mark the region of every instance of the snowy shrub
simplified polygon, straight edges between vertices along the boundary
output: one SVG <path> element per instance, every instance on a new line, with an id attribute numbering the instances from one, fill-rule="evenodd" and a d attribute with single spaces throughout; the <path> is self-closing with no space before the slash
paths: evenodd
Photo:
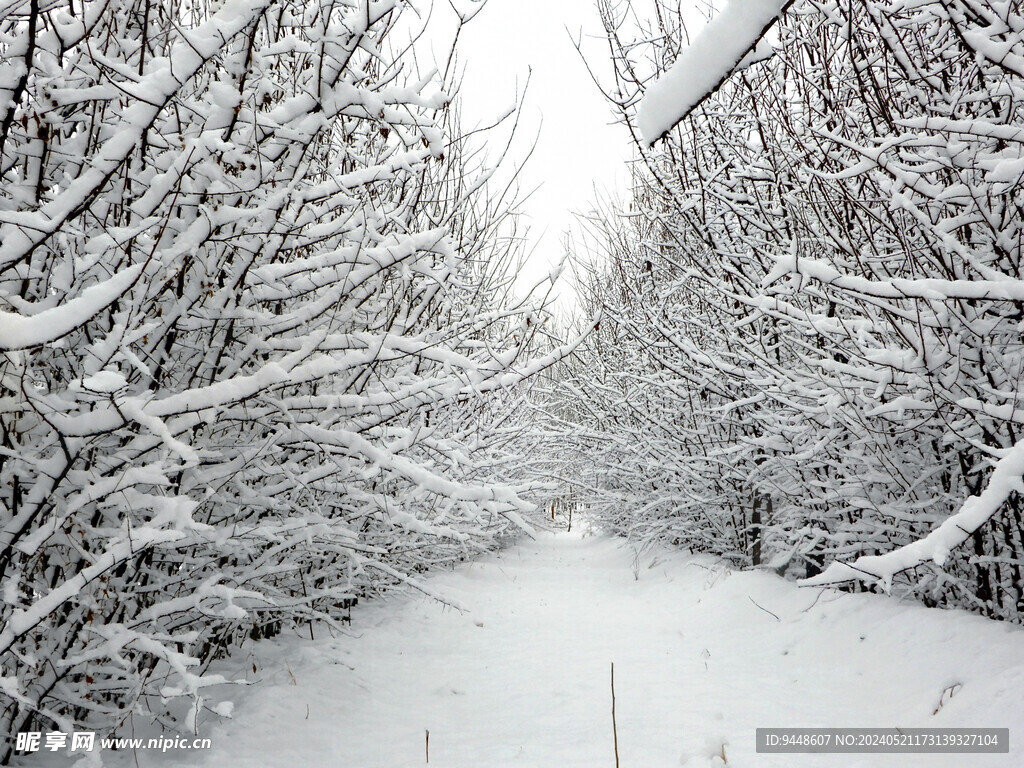
<path id="1" fill-rule="evenodd" d="M 502 222 L 508 214 L 460 137 L 440 78 L 416 73 L 408 41 L 407 4 L 393 0 L 39 3 L 31 1 L 0 8 L 0 667 L 1 733 L 46 729 L 110 731 L 131 715 L 194 727 L 203 708 L 203 688 L 221 681 L 207 667 L 243 642 L 315 620 L 337 625 L 356 598 L 411 579 L 409 574 L 489 548 L 532 507 L 527 498 L 537 478 L 518 459 L 533 427 L 522 383 L 566 352 L 547 342 L 539 356 L 536 306 L 508 302 Z"/>
<path id="2" fill-rule="evenodd" d="M 637 139 L 636 191 L 630 209 L 610 212 L 595 224 L 610 256 L 588 276 L 592 306 L 608 317 L 587 351 L 604 376 L 587 390 L 601 418 L 587 423 L 612 433 L 596 471 L 606 485 L 595 496 L 624 534 L 668 539 L 743 561 L 814 577 L 830 562 L 866 558 L 831 570 L 816 582 L 856 579 L 913 593 L 929 603 L 962 605 L 996 618 L 1024 620 L 1020 412 L 1024 366 L 1024 285 L 1021 281 L 1022 169 L 1024 17 L 1006 3 L 861 0 L 851 4 L 796 1 L 740 67 L 733 60 L 757 41 L 722 46 L 730 61 L 706 60 L 712 94 L 690 94 L 677 73 L 651 89 L 639 113 L 682 120 L 651 147 L 664 125 L 645 138 L 636 126 L 634 103 L 686 45 L 679 13 L 661 2 L 653 28 L 631 27 L 627 4 L 600 3 L 615 56 L 615 81 L 608 90 Z M 611 512 L 626 497 L 631 509 Z"/>

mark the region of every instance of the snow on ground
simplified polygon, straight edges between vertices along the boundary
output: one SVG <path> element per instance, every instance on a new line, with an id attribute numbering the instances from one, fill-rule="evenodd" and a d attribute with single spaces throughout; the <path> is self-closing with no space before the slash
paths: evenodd
<path id="1" fill-rule="evenodd" d="M 463 606 L 462 612 L 415 594 L 377 601 L 353 611 L 353 636 L 277 639 L 256 644 L 250 656 L 232 659 L 230 672 L 262 684 L 234 691 L 235 718 L 202 728 L 214 745 L 209 751 L 106 753 L 105 766 L 198 766 L 332 768 L 402 768 L 425 765 L 425 730 L 429 730 L 431 768 L 591 768 L 614 765 L 608 667 L 615 662 L 619 753 L 622 768 L 723 765 L 710 757 L 724 749 L 728 767 L 785 768 L 879 766 L 1024 766 L 1024 630 L 960 612 L 932 610 L 874 595 L 843 595 L 829 590 L 801 589 L 769 573 L 731 572 L 713 560 L 664 551 L 643 556 L 634 570 L 634 554 L 619 541 L 575 533 L 549 534 L 429 579 L 429 585 Z M 755 727 L 1010 727 L 1010 755 L 754 754 Z M 50 765 L 55 759 L 39 755 L 25 765 Z M 952 698 L 944 691 L 955 684 L 962 686 Z"/>

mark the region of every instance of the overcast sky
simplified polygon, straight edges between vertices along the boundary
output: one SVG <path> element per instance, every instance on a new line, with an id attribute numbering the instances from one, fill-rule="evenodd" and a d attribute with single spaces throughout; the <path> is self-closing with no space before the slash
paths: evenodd
<path id="1" fill-rule="evenodd" d="M 522 177 L 524 188 L 540 187 L 524 208 L 531 221 L 534 252 L 525 277 L 544 275 L 564 255 L 563 234 L 573 222 L 573 213 L 592 209 L 596 192 L 625 188 L 627 176 L 626 161 L 632 156 L 626 128 L 613 124 L 614 115 L 594 84 L 571 40 L 582 36 L 582 45 L 588 61 L 598 74 L 607 75 L 610 67 L 594 0 L 488 0 L 483 10 L 464 28 L 460 42 L 461 60 L 465 68 L 462 98 L 466 125 L 490 122 L 514 102 L 530 74 L 530 82 L 522 117 L 518 156 L 523 156 L 530 141 L 539 132 L 538 145 Z M 446 0 L 438 0 L 437 13 L 444 18 L 454 18 Z M 470 0 L 456 0 L 460 8 L 473 8 Z"/>

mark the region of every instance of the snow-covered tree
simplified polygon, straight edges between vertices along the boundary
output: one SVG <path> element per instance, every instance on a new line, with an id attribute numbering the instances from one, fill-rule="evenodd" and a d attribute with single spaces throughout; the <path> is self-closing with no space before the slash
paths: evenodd
<path id="1" fill-rule="evenodd" d="M 987 2 L 913 3 L 867 0 L 846 4 L 796 1 L 762 39 L 783 4 L 729 2 L 725 15 L 758 4 L 757 24 L 712 23 L 688 50 L 678 8 L 658 2 L 653 27 L 630 30 L 627 4 L 600 3 L 617 67 L 608 91 L 636 138 L 639 156 L 634 208 L 606 218 L 606 228 L 618 233 L 612 262 L 594 292 L 614 327 L 616 398 L 594 392 L 603 409 L 648 410 L 653 421 L 674 426 L 628 439 L 617 456 L 627 462 L 625 477 L 673 473 L 672 491 L 644 486 L 624 531 L 653 515 L 658 530 L 685 543 L 814 577 L 829 561 L 867 558 L 829 569 L 816 583 L 853 578 L 910 591 L 931 603 L 963 605 L 999 618 L 1024 618 L 1020 420 L 1016 405 L 1022 394 L 1020 237 L 1022 220 L 1021 131 L 1024 115 L 1014 93 L 1021 87 L 1024 19 L 1011 5 Z M 645 470 L 641 455 L 658 457 Z"/>
<path id="2" fill-rule="evenodd" d="M 133 715 L 195 728 L 204 714 L 204 688 L 223 681 L 207 667 L 242 642 L 315 621 L 336 626 L 357 597 L 413 579 L 412 573 L 489 548 L 511 527 L 523 528 L 536 478 L 519 465 L 532 423 L 522 410 L 524 382 L 566 353 L 546 341 L 540 355 L 537 303 L 509 300 L 509 247 L 500 223 L 509 213 L 459 129 L 449 101 L 452 79 L 418 71 L 408 35 L 411 4 L 397 0 L 251 0 L 42 3 L 28 0 L 0 7 L 0 693 L 0 733 L 46 728 L 110 731 Z"/>

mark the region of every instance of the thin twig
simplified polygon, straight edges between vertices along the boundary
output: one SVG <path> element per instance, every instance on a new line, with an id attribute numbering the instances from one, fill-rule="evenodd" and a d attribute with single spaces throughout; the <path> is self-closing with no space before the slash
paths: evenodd
<path id="1" fill-rule="evenodd" d="M 823 587 L 815 598 L 811 605 L 801 611 L 801 612 L 805 613 L 815 606 L 824 592 L 825 592 L 827 588 Z"/>
<path id="2" fill-rule="evenodd" d="M 614 682 L 614 664 L 612 661 L 611 666 L 611 687 L 612 709 L 612 718 L 615 762 L 615 768 L 619 768 L 619 761 L 616 716 L 616 704 Z"/>
<path id="3" fill-rule="evenodd" d="M 780 617 L 774 613 L 760 605 L 755 601 L 748 594 L 748 599 L 756 606 L 767 613 L 774 617 L 777 621 L 781 621 Z"/>

